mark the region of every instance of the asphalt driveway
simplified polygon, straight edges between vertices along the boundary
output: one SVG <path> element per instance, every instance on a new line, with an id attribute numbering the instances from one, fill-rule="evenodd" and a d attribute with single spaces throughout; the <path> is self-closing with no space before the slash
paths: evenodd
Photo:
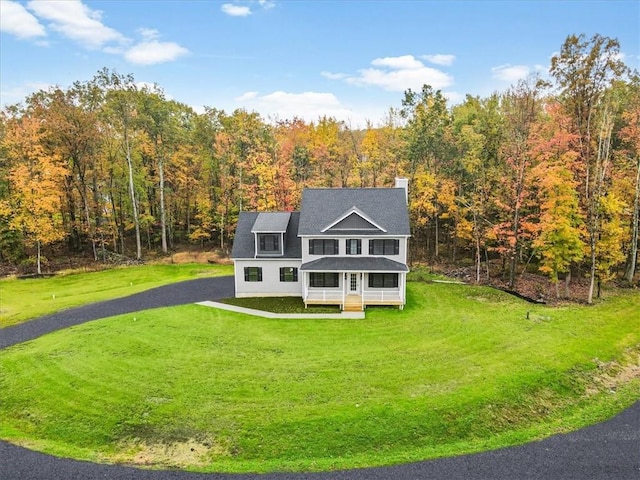
<path id="1" fill-rule="evenodd" d="M 630 408 L 608 421 L 568 434 L 554 436 L 539 442 L 483 453 L 388 467 L 324 473 L 277 473 L 261 475 L 208 474 L 161 470 L 145 470 L 116 465 L 105 465 L 60 458 L 32 451 L 0 441 L 0 480 L 91 480 L 98 479 L 121 480 L 370 480 L 413 480 L 417 479 L 470 480 L 640 480 L 640 400 Z M 12 327 L 0 330 L 0 349 L 30 340 L 53 331 L 101 318 L 153 308 L 222 299 L 233 295 L 233 277 L 215 277 L 194 280 L 161 287 L 120 299 L 111 300 L 64 311 Z"/>

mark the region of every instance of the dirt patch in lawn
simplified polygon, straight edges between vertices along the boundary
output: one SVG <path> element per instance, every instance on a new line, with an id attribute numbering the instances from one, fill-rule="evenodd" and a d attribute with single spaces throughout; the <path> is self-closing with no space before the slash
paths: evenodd
<path id="1" fill-rule="evenodd" d="M 609 362 L 603 362 L 598 359 L 594 359 L 598 368 L 598 373 L 595 379 L 594 386 L 587 390 L 587 394 L 593 394 L 603 389 L 608 390 L 613 393 L 617 388 L 634 380 L 640 379 L 640 344 L 634 348 L 628 349 L 620 362 L 611 361 Z"/>
<path id="2" fill-rule="evenodd" d="M 209 465 L 216 457 L 226 457 L 231 455 L 229 448 L 211 439 L 199 440 L 191 438 L 186 440 L 157 443 L 145 441 L 130 440 L 120 446 L 125 452 L 118 455 L 114 460 L 118 463 L 140 466 L 156 466 L 175 468 L 180 468 Z"/>

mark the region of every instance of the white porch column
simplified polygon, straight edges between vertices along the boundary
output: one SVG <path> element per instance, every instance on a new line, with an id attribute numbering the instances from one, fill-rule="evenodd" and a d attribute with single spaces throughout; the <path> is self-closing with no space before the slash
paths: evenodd
<path id="1" fill-rule="evenodd" d="M 346 272 L 341 272 L 342 282 L 342 303 L 341 308 L 343 311 L 345 307 L 346 297 L 346 290 L 347 276 L 348 276 Z"/>

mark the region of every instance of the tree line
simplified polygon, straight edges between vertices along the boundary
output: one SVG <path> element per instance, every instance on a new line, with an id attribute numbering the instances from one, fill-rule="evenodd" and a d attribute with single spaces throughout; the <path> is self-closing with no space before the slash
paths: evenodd
<path id="1" fill-rule="evenodd" d="M 624 64 L 617 40 L 601 36 L 569 35 L 551 62 L 548 80 L 533 76 L 489 97 L 469 96 L 451 108 L 442 92 L 425 85 L 420 91 L 407 90 L 397 107 L 391 107 L 381 124 L 360 129 L 326 116 L 310 123 L 297 118 L 267 122 L 256 113 L 238 109 L 230 114 L 209 106 L 200 114 L 188 106 L 167 98 L 159 86 L 139 86 L 133 77 L 102 69 L 91 80 L 35 92 L 19 104 L 4 107 L 0 119 L 0 254 L 3 262 L 17 264 L 33 257 L 40 273 L 42 246 L 62 243 L 71 252 L 89 252 L 97 263 L 113 252 L 141 259 L 149 249 L 165 252 L 190 242 L 228 251 L 240 210 L 296 210 L 304 187 L 391 187 L 395 176 L 409 177 L 409 204 L 412 229 L 411 260 L 474 261 L 476 281 L 489 274 L 489 259 L 498 260 L 511 288 L 515 287 L 519 273 L 534 265 L 558 286 L 562 278 L 568 287 L 573 271 L 589 277 L 588 303 L 598 294 L 599 286 L 618 275 L 633 283 L 638 255 L 640 176 L 640 78 Z"/>

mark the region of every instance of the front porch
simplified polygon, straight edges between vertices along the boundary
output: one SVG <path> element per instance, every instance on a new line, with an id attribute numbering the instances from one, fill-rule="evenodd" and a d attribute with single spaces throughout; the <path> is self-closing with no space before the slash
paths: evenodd
<path id="1" fill-rule="evenodd" d="M 367 273 L 363 272 L 336 272 L 338 279 L 338 286 L 329 288 L 317 287 L 311 287 L 311 272 L 303 272 L 303 283 L 304 287 L 303 298 L 306 307 L 310 305 L 338 305 L 344 311 L 362 311 L 368 306 L 378 305 L 397 306 L 402 309 L 405 303 L 404 297 L 406 277 L 406 273 L 398 273 L 398 283 L 396 287 L 386 288 L 372 288 L 368 286 Z"/>

